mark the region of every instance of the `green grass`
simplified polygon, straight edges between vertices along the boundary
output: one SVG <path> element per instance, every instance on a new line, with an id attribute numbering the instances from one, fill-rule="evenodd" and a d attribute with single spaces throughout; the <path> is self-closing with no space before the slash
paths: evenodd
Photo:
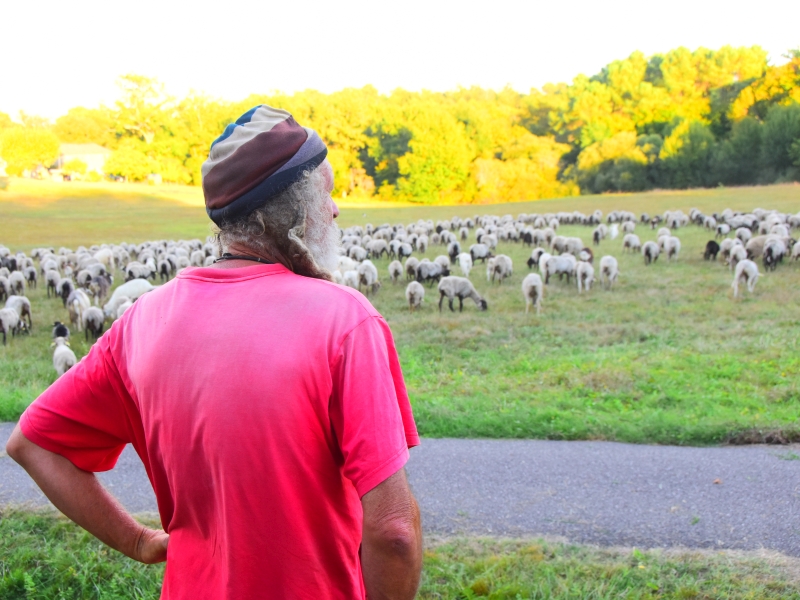
<path id="1" fill-rule="evenodd" d="M 404 284 L 393 286 L 387 279 L 373 301 L 393 328 L 420 433 L 431 436 L 574 439 L 606 439 L 632 442 L 704 445 L 728 441 L 800 440 L 797 417 L 800 399 L 800 263 L 788 262 L 760 279 L 754 295 L 734 302 L 730 296 L 731 272 L 721 264 L 706 263 L 700 254 L 710 234 L 693 225 L 678 232 L 683 246 L 679 261 L 670 265 L 662 259 L 646 269 L 639 255 L 622 254 L 621 239 L 604 241 L 595 255 L 612 254 L 618 258 L 622 275 L 616 288 L 609 292 L 598 287 L 579 297 L 574 286 L 556 282 L 546 288 L 542 316 L 526 315 L 519 285 L 528 271 L 525 264 L 530 249 L 503 243 L 498 250 L 513 257 L 515 272 L 502 286 L 489 286 L 480 262 L 470 277 L 489 303 L 489 311 L 481 313 L 468 301 L 462 314 L 438 313 L 436 288 L 431 289 L 421 311 L 409 315 L 404 298 Z M 626 208 L 653 213 L 694 206 L 706 211 L 763 207 L 795 212 L 800 211 L 800 185 L 586 197 L 505 206 L 402 208 L 343 210 L 342 224 L 414 221 L 418 218 L 493 213 Z M 46 211 L 59 235 L 51 244 L 152 239 L 165 234 L 163 229 L 142 229 L 142 223 L 159 223 L 169 228 L 170 211 L 197 209 L 157 200 L 70 199 L 14 208 L 34 221 L 36 211 Z M 40 325 L 67 318 L 60 301 L 46 299 L 43 288 L 29 292 L 34 308 L 35 332 L 0 349 L 0 419 L 13 420 L 55 377 L 51 362 L 49 329 Z M 47 226 L 24 234 L 16 226 L 5 228 L 0 241 L 12 248 L 28 248 L 26 240 L 35 235 L 42 245 L 52 234 Z M 73 205 L 88 201 L 84 218 L 74 218 L 66 229 L 61 222 Z M 580 236 L 589 243 L 590 227 L 563 227 L 558 233 Z M 72 346 L 80 357 L 89 347 L 77 333 Z M 651 229 L 638 227 L 642 241 L 655 238 Z M 384 279 L 388 260 L 375 261 Z M 432 258 L 445 250 L 435 246 L 426 255 Z"/>
<path id="2" fill-rule="evenodd" d="M 420 600 L 485 597 L 499 599 L 535 598 L 550 599 L 660 598 L 664 599 L 759 598 L 800 598 L 800 588 L 797 583 L 797 560 L 780 556 L 736 552 L 642 551 L 635 549 L 607 549 L 539 540 L 500 540 L 485 538 L 427 540 Z M 0 599 L 137 599 L 158 597 L 164 565 L 143 566 L 111 550 L 65 518 L 49 512 L 25 512 L 6 509 L 0 513 Z"/>

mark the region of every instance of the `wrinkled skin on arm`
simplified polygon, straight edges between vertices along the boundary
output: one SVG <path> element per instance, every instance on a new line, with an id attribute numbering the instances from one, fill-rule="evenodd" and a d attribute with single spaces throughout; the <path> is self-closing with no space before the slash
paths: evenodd
<path id="1" fill-rule="evenodd" d="M 362 506 L 364 515 L 362 547 L 361 552 L 363 574 L 368 599 L 373 600 L 405 600 L 414 598 L 418 589 L 422 565 L 422 538 L 419 508 L 407 482 L 405 471 L 401 469 L 362 497 Z"/>

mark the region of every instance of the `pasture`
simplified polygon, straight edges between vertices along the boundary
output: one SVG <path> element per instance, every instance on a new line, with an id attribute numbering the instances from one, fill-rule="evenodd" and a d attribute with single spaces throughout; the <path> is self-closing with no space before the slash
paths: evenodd
<path id="1" fill-rule="evenodd" d="M 520 287 L 530 250 L 518 243 L 500 242 L 497 251 L 513 258 L 514 274 L 500 285 L 487 283 L 485 268 L 479 263 L 469 277 L 490 308 L 482 313 L 467 299 L 462 313 L 439 312 L 437 287 L 429 288 L 421 311 L 410 314 L 404 296 L 405 283 L 394 285 L 388 280 L 388 258 L 375 260 L 383 285 L 371 300 L 392 326 L 420 432 L 426 436 L 603 439 L 645 443 L 695 444 L 800 439 L 797 417 L 800 400 L 800 262 L 785 261 L 773 272 L 763 273 L 753 294 L 735 301 L 731 297 L 732 272 L 722 263 L 703 261 L 702 250 L 713 234 L 692 224 L 677 231 L 683 245 L 678 261 L 669 264 L 663 257 L 647 268 L 640 255 L 622 252 L 622 236 L 594 247 L 596 270 L 601 256 L 609 254 L 618 258 L 621 274 L 612 291 L 598 286 L 579 296 L 575 285 L 553 280 L 545 289 L 542 315 L 526 314 Z M 70 246 L 207 236 L 211 228 L 200 206 L 146 194 L 153 188 L 141 187 L 146 193 L 58 193 L 0 196 L 3 229 L 0 242 L 15 251 L 42 246 Z M 639 194 L 583 197 L 507 205 L 412 207 L 342 207 L 340 225 L 395 223 L 483 214 L 509 214 L 623 209 L 654 214 L 695 207 L 704 212 L 761 208 L 797 213 L 800 208 L 800 185 L 782 185 L 769 187 L 659 192 Z M 34 329 L 32 335 L 15 338 L 0 350 L 0 419 L 13 420 L 54 379 L 49 326 L 55 320 L 67 321 L 61 300 L 48 299 L 42 284 L 26 293 L 33 303 Z M 590 246 L 592 226 L 561 226 L 559 235 L 578 236 Z M 80 358 L 89 350 L 83 335 L 73 330 L 73 349 Z M 655 232 L 639 224 L 636 231 L 643 242 L 655 238 Z M 432 244 L 424 255 L 431 259 L 447 250 Z"/>

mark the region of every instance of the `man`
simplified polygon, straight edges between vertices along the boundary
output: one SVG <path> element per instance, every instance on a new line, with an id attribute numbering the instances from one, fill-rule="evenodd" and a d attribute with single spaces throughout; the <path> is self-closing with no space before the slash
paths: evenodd
<path id="1" fill-rule="evenodd" d="M 332 199 L 333 176 L 323 143 L 314 131 L 300 127 L 287 112 L 261 105 L 244 114 L 214 142 L 202 173 L 208 215 L 218 225 L 222 259 L 209 268 L 187 268 L 174 280 L 140 298 L 95 345 L 87 356 L 41 395 L 23 415 L 7 446 L 8 454 L 21 464 L 60 510 L 110 546 L 145 564 L 168 560 L 161 598 L 413 598 L 422 566 L 419 512 L 403 471 L 409 448 L 419 442 L 390 330 L 383 319 L 360 293 L 329 282 L 338 254 L 337 208 Z M 100 485 L 92 472 L 112 469 L 125 443 L 132 443 L 145 465 L 157 499 L 164 531 L 149 530 L 136 523 Z"/>

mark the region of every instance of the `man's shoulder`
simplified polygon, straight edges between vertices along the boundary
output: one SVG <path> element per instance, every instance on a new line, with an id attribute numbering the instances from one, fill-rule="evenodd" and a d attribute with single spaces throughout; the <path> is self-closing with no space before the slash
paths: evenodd
<path id="1" fill-rule="evenodd" d="M 333 304 L 339 309 L 352 311 L 356 313 L 362 313 L 365 318 L 371 316 L 381 316 L 380 314 L 363 294 L 356 289 L 325 280 L 294 275 L 301 286 L 308 288 L 309 292 Z"/>

